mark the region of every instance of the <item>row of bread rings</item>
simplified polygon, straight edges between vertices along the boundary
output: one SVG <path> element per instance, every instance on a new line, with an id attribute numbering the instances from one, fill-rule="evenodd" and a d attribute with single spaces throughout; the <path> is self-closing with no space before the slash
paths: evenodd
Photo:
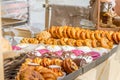
<path id="1" fill-rule="evenodd" d="M 102 38 L 106 38 L 110 41 L 114 41 L 113 42 L 118 44 L 120 41 L 120 32 L 106 31 L 101 30 L 97 30 L 93 31 L 85 29 L 82 29 L 78 27 L 71 27 L 67 26 L 59 27 L 55 26 L 57 27 L 54 26 L 52 27 L 48 30 L 51 34 L 53 38 L 65 38 L 80 39 L 84 40 L 86 39 L 90 39 L 94 40 L 92 39 L 100 40 Z"/>

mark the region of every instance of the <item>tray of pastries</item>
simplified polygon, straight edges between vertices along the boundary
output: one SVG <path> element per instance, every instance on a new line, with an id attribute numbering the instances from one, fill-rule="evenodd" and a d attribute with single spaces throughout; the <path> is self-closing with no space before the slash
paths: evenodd
<path id="1" fill-rule="evenodd" d="M 15 46 L 13 46 L 13 50 L 24 50 L 28 53 L 26 53 L 27 58 L 25 60 L 22 64 L 17 74 L 15 79 L 18 80 L 26 79 L 31 80 L 33 79 L 48 80 L 73 80 L 78 76 L 85 73 L 86 72 L 95 67 L 99 64 L 103 62 L 111 56 L 115 52 L 120 41 L 120 32 L 109 31 L 101 30 L 97 30 L 91 31 L 93 30 L 83 29 L 78 27 L 62 26 L 64 27 L 54 26 L 49 29 L 45 31 L 43 31 L 39 33 L 33 38 L 23 38 L 20 42 L 22 43 Z"/>
<path id="2" fill-rule="evenodd" d="M 86 72 L 95 67 L 106 60 L 107 59 L 116 51 L 117 47 L 116 47 L 111 50 L 106 49 L 102 48 L 96 49 L 97 48 L 82 47 L 78 47 L 64 46 L 63 46 L 43 45 L 37 47 L 36 48 L 34 51 L 29 52 L 26 54 L 27 58 L 25 60 L 22 64 L 20 68 L 16 77 L 16 80 L 28 79 L 31 80 L 32 78 L 35 79 L 35 78 L 45 80 L 51 79 L 52 80 L 73 80 L 78 76 L 85 73 Z M 34 75 L 32 74 L 35 73 Z M 29 72 L 30 70 L 30 74 Z M 22 76 L 24 77 L 21 77 Z"/>

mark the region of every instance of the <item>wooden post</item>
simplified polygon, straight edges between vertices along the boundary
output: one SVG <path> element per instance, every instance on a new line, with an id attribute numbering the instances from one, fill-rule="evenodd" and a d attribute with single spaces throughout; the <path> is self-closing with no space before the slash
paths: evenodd
<path id="1" fill-rule="evenodd" d="M 4 80 L 4 69 L 3 69 L 3 52 L 2 52 L 2 47 L 0 43 L 0 49 L 1 51 L 0 51 L 0 80 Z M 2 39 L 1 39 L 2 38 L 2 29 L 1 26 L 2 24 L 1 24 L 1 5 L 0 5 L 0 41 L 1 41 Z M 1 0 L 0 1 L 1 2 Z M 0 42 L 1 43 L 1 42 Z"/>
<path id="2" fill-rule="evenodd" d="M 97 0 L 98 4 L 97 8 L 98 6 L 98 10 L 97 15 L 98 13 L 97 18 L 97 29 L 99 29 L 100 25 L 100 0 Z"/>
<path id="3" fill-rule="evenodd" d="M 49 1 L 47 0 L 45 0 L 45 29 L 48 29 L 49 25 Z"/>

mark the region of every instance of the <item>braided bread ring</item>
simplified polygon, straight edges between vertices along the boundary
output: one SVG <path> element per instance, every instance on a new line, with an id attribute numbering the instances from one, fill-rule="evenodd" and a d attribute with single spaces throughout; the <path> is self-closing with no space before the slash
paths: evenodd
<path id="1" fill-rule="evenodd" d="M 71 33 L 73 39 L 77 38 L 76 37 L 76 32 L 75 28 L 72 28 Z"/>
<path id="2" fill-rule="evenodd" d="M 82 31 L 81 33 L 81 37 L 84 41 L 86 38 L 86 31 Z"/>
<path id="3" fill-rule="evenodd" d="M 51 27 L 50 31 L 53 38 L 56 38 L 55 32 L 56 28 L 54 26 L 52 27 Z"/>
<path id="4" fill-rule="evenodd" d="M 83 41 L 81 40 L 76 40 L 76 46 L 82 46 L 83 45 Z"/>
<path id="5" fill-rule="evenodd" d="M 86 34 L 86 38 L 89 39 L 90 39 L 90 35 L 91 31 L 87 31 Z"/>
<path id="6" fill-rule="evenodd" d="M 120 43 L 120 32 L 118 32 L 117 36 Z"/>
<path id="7" fill-rule="evenodd" d="M 56 27 L 55 33 L 57 37 L 57 38 L 61 38 L 61 36 L 59 34 L 59 27 Z"/>
<path id="8" fill-rule="evenodd" d="M 118 44 L 119 42 L 117 35 L 117 32 L 116 32 L 114 33 L 113 34 L 113 40 L 116 41 L 114 42 Z"/>
<path id="9" fill-rule="evenodd" d="M 95 38 L 95 32 L 91 32 L 91 39 L 94 40 Z"/>
<path id="10" fill-rule="evenodd" d="M 63 27 L 59 27 L 59 31 L 58 29 L 60 37 L 63 38 L 63 29 L 64 31 Z"/>
<path id="11" fill-rule="evenodd" d="M 64 38 L 67 38 L 68 37 L 67 32 L 67 28 L 69 27 L 65 26 L 63 30 L 63 34 Z"/>

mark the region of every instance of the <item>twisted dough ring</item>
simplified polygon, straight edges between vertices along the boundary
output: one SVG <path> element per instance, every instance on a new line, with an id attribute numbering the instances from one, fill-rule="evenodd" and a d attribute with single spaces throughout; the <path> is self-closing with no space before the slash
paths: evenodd
<path id="1" fill-rule="evenodd" d="M 69 73 L 74 72 L 72 71 L 78 70 L 78 65 L 77 67 L 76 63 L 73 62 L 70 58 L 66 58 L 63 62 L 63 66 L 66 72 Z"/>

